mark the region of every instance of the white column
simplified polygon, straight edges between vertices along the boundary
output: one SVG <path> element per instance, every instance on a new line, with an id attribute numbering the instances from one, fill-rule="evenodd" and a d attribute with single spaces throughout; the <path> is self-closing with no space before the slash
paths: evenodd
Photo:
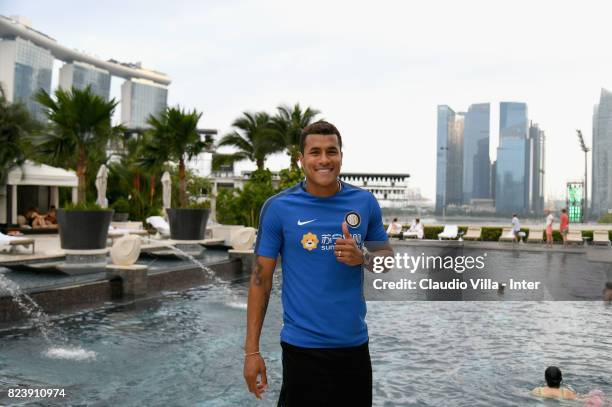
<path id="1" fill-rule="evenodd" d="M 13 224 L 17 223 L 17 190 L 18 186 L 17 185 L 13 185 L 11 189 L 11 218 L 8 223 L 13 223 Z"/>
<path id="2" fill-rule="evenodd" d="M 7 192 L 7 186 L 5 185 L 0 185 L 0 223 L 7 223 L 7 218 L 6 220 L 7 212 L 7 199 L 8 201 Z"/>
<path id="3" fill-rule="evenodd" d="M 50 203 L 57 208 L 59 207 L 59 187 L 57 186 L 51 186 L 50 189 Z"/>
<path id="4" fill-rule="evenodd" d="M 73 187 L 72 190 L 72 203 L 74 203 L 76 204 L 78 200 L 78 187 Z"/>

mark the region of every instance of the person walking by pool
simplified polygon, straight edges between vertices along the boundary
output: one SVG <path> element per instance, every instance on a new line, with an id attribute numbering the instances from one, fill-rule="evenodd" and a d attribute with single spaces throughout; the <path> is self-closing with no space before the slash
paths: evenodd
<path id="1" fill-rule="evenodd" d="M 557 366 L 549 366 L 545 371 L 545 376 L 546 386 L 542 387 L 538 387 L 532 390 L 532 394 L 539 397 L 572 400 L 577 399 L 577 394 L 570 389 L 561 387 L 562 377 L 562 372 Z"/>
<path id="2" fill-rule="evenodd" d="M 560 233 L 562 237 L 563 241 L 564 248 L 567 244 L 567 237 L 569 230 L 569 218 L 567 214 L 567 211 L 565 208 L 561 209 L 560 222 Z"/>
<path id="3" fill-rule="evenodd" d="M 519 236 L 520 230 L 520 223 L 518 217 L 516 213 L 513 213 L 511 222 L 512 224 L 513 242 L 520 242 L 520 234 Z"/>
<path id="4" fill-rule="evenodd" d="M 546 245 L 551 248 L 553 247 L 553 227 L 554 217 L 552 213 L 548 208 L 546 211 L 547 216 L 546 217 L 546 225 L 545 229 L 546 237 Z"/>
<path id="5" fill-rule="evenodd" d="M 260 336 L 271 291 L 273 274 L 279 253 L 282 261 L 282 284 L 283 324 L 281 334 L 283 376 L 278 405 L 283 407 L 316 406 L 372 406 L 372 370 L 368 344 L 368 330 L 365 322 L 366 304 L 363 295 L 363 277 L 362 264 L 368 267 L 370 254 L 362 249 L 364 242 L 379 242 L 386 250 L 390 250 L 378 203 L 370 192 L 342 182 L 338 179 L 342 163 L 342 141 L 339 131 L 331 123 L 320 121 L 305 127 L 300 136 L 300 163 L 306 179 L 268 199 L 262 208 L 255 250 L 256 262 L 249 289 L 247 311 L 247 330 L 245 344 L 244 376 L 249 391 L 259 399 L 268 386 L 265 362 L 259 348 Z"/>

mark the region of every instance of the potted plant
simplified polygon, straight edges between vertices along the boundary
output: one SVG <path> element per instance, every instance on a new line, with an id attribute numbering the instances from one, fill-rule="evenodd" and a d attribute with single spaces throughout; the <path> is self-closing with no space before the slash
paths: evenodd
<path id="1" fill-rule="evenodd" d="M 187 193 L 185 162 L 212 147 L 212 140 L 208 139 L 203 140 L 197 127 L 202 114 L 194 110 L 188 113 L 179 107 L 169 107 L 157 117 L 150 116 L 148 122 L 152 129 L 150 133 L 153 136 L 148 138 L 149 142 L 145 149 L 145 155 L 155 155 L 157 162 L 173 161 L 178 163 L 178 185 L 179 193 L 178 206 L 166 209 L 168 215 L 170 227 L 170 238 L 177 240 L 200 240 L 204 239 L 206 225 L 210 210 L 210 206 L 205 207 L 197 204 L 190 204 Z"/>
<path id="2" fill-rule="evenodd" d="M 127 222 L 129 218 L 130 206 L 129 201 L 122 197 L 116 200 L 111 206 L 114 211 L 113 221 L 118 222 Z"/>
<path id="3" fill-rule="evenodd" d="M 122 126 L 112 126 L 111 118 L 118 103 L 114 99 L 107 101 L 92 92 L 90 86 L 82 90 L 73 87 L 69 90 L 57 89 L 53 97 L 44 90 L 39 90 L 34 99 L 44 107 L 49 121 L 49 130 L 32 136 L 32 145 L 40 160 L 63 168 L 76 170 L 78 181 L 76 205 L 57 210 L 57 216 L 62 249 L 77 250 L 94 250 L 106 248 L 106 240 L 113 211 L 101 208 L 94 204 L 88 204 L 86 200 L 87 177 L 97 175 L 95 165 L 103 163 L 108 143 L 123 131 Z"/>

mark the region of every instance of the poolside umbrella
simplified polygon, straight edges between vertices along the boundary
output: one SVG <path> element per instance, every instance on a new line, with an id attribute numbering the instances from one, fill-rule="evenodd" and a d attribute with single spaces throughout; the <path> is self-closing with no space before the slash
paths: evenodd
<path id="1" fill-rule="evenodd" d="M 97 174 L 95 184 L 97 191 L 97 199 L 96 203 L 103 208 L 108 208 L 108 201 L 106 198 L 108 171 L 107 167 L 103 164 L 100 168 Z"/>
<path id="2" fill-rule="evenodd" d="M 171 206 L 171 179 L 170 174 L 166 171 L 163 175 L 161 179 L 162 185 L 162 197 L 163 207 L 166 208 L 170 208 Z"/>

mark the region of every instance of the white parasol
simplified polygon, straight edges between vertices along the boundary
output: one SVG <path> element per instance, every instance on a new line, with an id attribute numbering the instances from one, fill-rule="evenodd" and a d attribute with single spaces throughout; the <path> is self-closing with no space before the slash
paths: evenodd
<path id="1" fill-rule="evenodd" d="M 170 208 L 171 206 L 171 179 L 170 174 L 166 171 L 163 175 L 161 179 L 162 185 L 162 198 L 163 208 Z"/>
<path id="2" fill-rule="evenodd" d="M 106 197 L 108 171 L 107 167 L 103 164 L 100 168 L 97 174 L 95 184 L 97 191 L 97 199 L 96 203 L 103 208 L 108 208 L 108 201 Z"/>

